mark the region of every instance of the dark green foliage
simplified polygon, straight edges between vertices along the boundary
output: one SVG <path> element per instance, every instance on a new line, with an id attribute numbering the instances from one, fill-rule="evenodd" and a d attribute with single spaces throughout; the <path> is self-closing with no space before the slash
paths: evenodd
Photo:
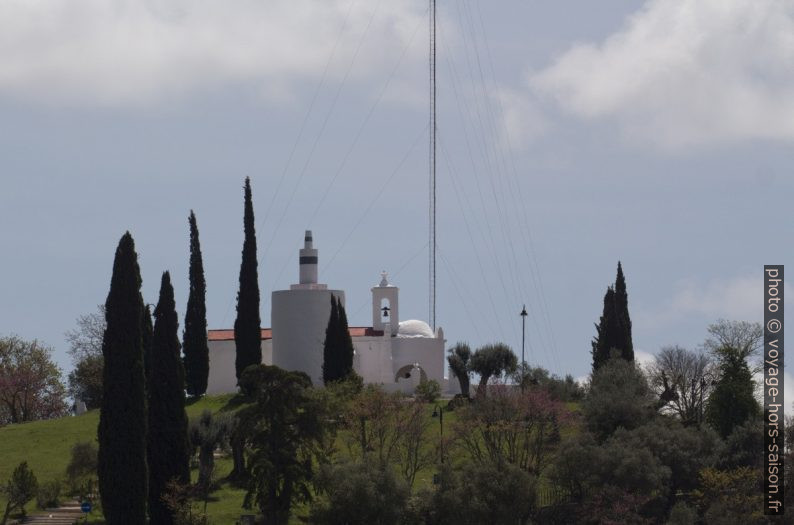
<path id="1" fill-rule="evenodd" d="M 626 360 L 630 361 L 634 361 L 634 356 L 632 336 L 632 326 L 628 308 L 628 301 L 625 278 L 623 272 L 621 263 L 618 262 L 617 274 L 615 284 L 615 304 L 621 331 L 619 341 L 617 348 L 621 349 L 621 357 Z"/>
<path id="2" fill-rule="evenodd" d="M 238 416 L 250 447 L 249 467 L 250 479 L 244 501 L 244 508 L 257 507 L 265 518 L 265 523 L 286 524 L 293 504 L 311 501 L 311 492 L 309 484 L 313 474 L 312 450 L 322 439 L 324 431 L 324 420 L 317 398 L 311 395 L 311 381 L 307 375 L 301 372 L 289 372 L 274 366 L 259 365 L 248 369 L 243 374 L 256 371 L 257 385 L 252 388 L 255 402 L 239 411 Z"/>
<path id="3" fill-rule="evenodd" d="M 219 414 L 214 416 L 210 410 L 204 410 L 199 419 L 190 422 L 189 433 L 191 446 L 199 450 L 199 468 L 197 486 L 202 489 L 210 488 L 214 471 L 214 450 L 226 443 L 229 438 L 232 427 L 232 418 Z"/>
<path id="4" fill-rule="evenodd" d="M 592 343 L 593 372 L 605 364 L 615 353 L 620 357 L 628 361 L 634 361 L 634 355 L 631 331 L 631 322 L 628 310 L 628 301 L 625 280 L 620 262 L 619 261 L 615 288 L 609 287 L 604 297 L 603 312 L 599 322 L 596 326 L 597 334 Z"/>
<path id="5" fill-rule="evenodd" d="M 698 515 L 696 509 L 688 505 L 683 501 L 679 501 L 671 509 L 667 525 L 694 525 L 697 523 Z"/>
<path id="6" fill-rule="evenodd" d="M 517 367 L 517 358 L 510 348 L 506 345 L 502 343 L 495 343 L 482 346 L 472 356 L 470 362 L 470 370 L 480 375 L 480 380 L 477 392 L 477 396 L 485 396 L 487 384 L 491 377 L 498 377 L 505 373 L 513 373 Z"/>
<path id="7" fill-rule="evenodd" d="M 209 370 L 209 354 L 207 341 L 206 298 L 206 285 L 198 230 L 195 216 L 192 210 L 189 217 L 190 235 L 190 255 L 189 276 L 190 288 L 185 317 L 185 329 L 183 335 L 184 364 L 186 388 L 188 395 L 195 397 L 201 396 L 206 392 Z"/>
<path id="8" fill-rule="evenodd" d="M 101 403 L 102 387 L 102 372 L 103 368 L 102 345 L 105 328 L 105 316 L 104 305 L 99 305 L 97 311 L 78 317 L 77 322 L 77 328 L 66 332 L 65 335 L 70 347 L 68 351 L 74 365 L 74 370 L 68 374 L 68 393 L 75 401 L 79 400 L 83 401 L 89 410 L 99 408 Z"/>
<path id="9" fill-rule="evenodd" d="M 323 363 L 322 368 L 324 385 L 340 378 L 338 370 L 339 366 L 337 361 L 336 347 L 339 341 L 339 333 L 338 335 L 340 320 L 339 313 L 336 299 L 332 294 L 331 299 L 331 311 L 327 325 L 325 338 L 323 348 Z"/>
<path id="10" fill-rule="evenodd" d="M 166 506 L 173 513 L 175 525 L 211 525 L 206 513 L 206 499 L 204 512 L 194 508 L 193 499 L 196 495 L 194 488 L 188 485 L 173 481 L 168 484 L 163 500 Z"/>
<path id="11" fill-rule="evenodd" d="M 720 439 L 711 429 L 698 429 L 694 427 L 684 427 L 679 421 L 666 417 L 658 417 L 649 423 L 631 431 L 619 430 L 611 438 L 617 445 L 638 450 L 647 450 L 656 458 L 660 465 L 667 467 L 671 474 L 665 492 L 671 503 L 676 491 L 689 492 L 697 487 L 698 473 L 704 468 L 713 466 L 718 460 Z M 756 450 L 762 450 L 760 445 Z"/>
<path id="12" fill-rule="evenodd" d="M 187 417 L 185 411 L 184 374 L 180 357 L 180 344 L 178 338 L 178 321 L 175 309 L 174 295 L 169 272 L 163 272 L 159 300 L 154 313 L 155 321 L 151 348 L 148 361 L 148 421 L 149 513 L 151 522 L 166 525 L 174 523 L 172 514 L 163 501 L 168 482 L 174 480 L 184 484 L 189 482 L 189 457 L 187 429 Z"/>
<path id="13" fill-rule="evenodd" d="M 472 353 L 468 344 L 464 342 L 458 342 L 454 347 L 448 350 L 447 362 L 452 373 L 458 380 L 460 385 L 461 394 L 466 397 L 470 397 L 470 374 L 469 363 Z"/>
<path id="14" fill-rule="evenodd" d="M 28 466 L 25 460 L 16 467 L 6 485 L 2 491 L 7 501 L 5 511 L 0 525 L 4 525 L 12 512 L 19 510 L 24 517 L 25 512 L 24 507 L 27 503 L 34 498 L 38 489 L 38 483 L 35 476 Z"/>
<path id="15" fill-rule="evenodd" d="M 57 508 L 60 504 L 61 487 L 62 487 L 60 480 L 56 479 L 40 484 L 37 491 L 36 496 L 37 507 L 40 509 Z"/>
<path id="16" fill-rule="evenodd" d="M 720 455 L 719 468 L 724 469 L 732 469 L 742 467 L 749 467 L 759 469 L 763 467 L 763 455 L 758 452 L 764 449 L 764 427 L 762 417 L 754 417 L 735 427 L 731 433 L 726 439 Z M 792 446 L 787 440 L 786 445 Z"/>
<path id="17" fill-rule="evenodd" d="M 419 400 L 428 403 L 433 403 L 441 396 L 441 387 L 437 380 L 430 379 L 432 380 L 423 381 L 416 387 L 415 394 Z"/>
<path id="18" fill-rule="evenodd" d="M 579 401 L 583 399 L 585 393 L 583 388 L 575 381 L 572 375 L 568 374 L 563 378 L 550 374 L 549 371 L 541 367 L 534 367 L 529 366 L 522 372 L 520 368 L 516 374 L 516 383 L 525 388 L 539 388 L 547 391 L 553 400 L 566 402 L 575 401 Z"/>
<path id="19" fill-rule="evenodd" d="M 650 419 L 655 412 L 654 399 L 643 373 L 634 363 L 618 358 L 614 358 L 592 374 L 590 392 L 583 404 L 584 417 L 588 427 L 599 439 L 603 440 L 619 428 L 633 429 L 643 424 Z"/>
<path id="20" fill-rule="evenodd" d="M 109 293 L 105 306 L 107 327 L 103 339 L 104 370 L 103 375 L 103 394 L 98 431 L 99 450 L 98 457 L 99 487 L 107 523 L 139 525 L 146 520 L 147 482 L 146 445 L 147 417 L 142 335 L 143 327 L 143 301 L 140 293 L 141 279 L 132 235 L 127 232 L 121 239 L 116 251 Z"/>
<path id="21" fill-rule="evenodd" d="M 403 523 L 402 519 L 408 499 L 409 489 L 405 482 L 396 477 L 393 471 L 387 466 L 379 466 L 374 462 L 353 461 L 334 465 L 324 465 L 321 469 L 315 485 L 320 496 L 311 507 L 310 522 L 318 525 L 367 524 L 394 525 Z"/>
<path id="22" fill-rule="evenodd" d="M 349 330 L 345 309 L 340 299 L 331 295 L 331 313 L 329 317 L 323 349 L 323 380 L 325 384 L 342 380 L 354 373 L 353 366 L 353 345 Z"/>
<path id="23" fill-rule="evenodd" d="M 142 344 L 144 364 L 144 374 L 148 381 L 150 371 L 151 354 L 153 343 L 153 335 L 152 312 L 149 304 L 146 304 L 144 309 L 142 321 Z"/>
<path id="24" fill-rule="evenodd" d="M 237 315 L 234 326 L 235 334 L 236 356 L 235 364 L 236 376 L 239 380 L 242 373 L 248 366 L 260 364 L 262 360 L 261 349 L 260 295 L 258 283 L 258 270 L 254 215 L 250 183 L 250 179 L 246 177 L 244 191 L 244 242 L 242 252 L 242 259 L 239 277 L 239 289 L 237 297 Z"/>
<path id="25" fill-rule="evenodd" d="M 584 432 L 564 440 L 549 473 L 550 480 L 565 493 L 569 494 L 572 499 L 583 504 L 583 523 L 623 523 L 617 516 L 626 511 L 625 522 L 635 523 L 643 521 L 637 512 L 642 505 L 664 493 L 671 476 L 671 470 L 664 465 L 646 448 L 627 447 L 620 439 L 611 439 L 603 444 L 598 444 L 590 433 Z"/>
<path id="26" fill-rule="evenodd" d="M 70 463 L 67 465 L 66 472 L 67 480 L 71 493 L 75 495 L 83 495 L 89 493 L 96 477 L 97 469 L 97 448 L 92 442 L 78 442 L 72 447 Z"/>
<path id="27" fill-rule="evenodd" d="M 754 395 L 754 383 L 751 372 L 745 357 L 739 352 L 732 353 L 724 349 L 719 362 L 720 376 L 706 404 L 706 419 L 720 435 L 724 438 L 731 434 L 734 428 L 760 413 L 760 407 Z"/>
<path id="28" fill-rule="evenodd" d="M 101 355 L 92 355 L 81 358 L 75 365 L 73 371 L 69 373 L 68 380 L 68 390 L 69 394 L 73 399 L 83 401 L 89 410 L 98 408 L 101 404 L 103 359 Z"/>
<path id="29" fill-rule="evenodd" d="M 422 494 L 417 513 L 418 522 L 434 525 L 478 525 L 483 524 L 506 525 L 527 524 L 536 508 L 537 481 L 534 476 L 515 466 L 507 463 L 501 465 L 491 462 L 478 463 L 468 462 L 455 469 L 448 466 L 442 470 L 439 484 L 433 492 Z"/>

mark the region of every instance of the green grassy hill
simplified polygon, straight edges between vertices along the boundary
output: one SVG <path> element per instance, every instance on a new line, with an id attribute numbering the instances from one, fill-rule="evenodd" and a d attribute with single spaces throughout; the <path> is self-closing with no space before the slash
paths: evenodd
<path id="1" fill-rule="evenodd" d="M 71 456 L 71 448 L 75 443 L 89 441 L 96 443 L 99 418 L 99 410 L 93 410 L 79 416 L 70 416 L 58 419 L 11 425 L 0 428 L 0 483 L 4 484 L 18 464 L 26 460 L 40 483 L 58 479 L 65 479 L 65 472 Z M 213 494 L 213 500 L 208 503 L 207 510 L 215 523 L 233 523 L 235 519 L 239 519 L 244 492 L 224 485 Z M 231 398 L 231 394 L 222 396 L 207 396 L 187 406 L 187 414 L 191 419 L 199 416 L 203 410 L 208 409 L 214 412 L 221 410 Z M 231 460 L 221 459 L 216 464 L 218 478 L 226 476 L 231 469 Z M 29 513 L 36 512 L 35 500 L 26 506 Z M 4 509 L 6 501 L 0 494 L 0 504 Z"/>

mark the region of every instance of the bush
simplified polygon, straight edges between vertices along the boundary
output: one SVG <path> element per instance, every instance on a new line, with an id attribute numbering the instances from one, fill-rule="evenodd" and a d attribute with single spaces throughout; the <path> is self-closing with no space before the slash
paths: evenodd
<path id="1" fill-rule="evenodd" d="M 526 389 L 531 388 L 540 388 L 546 390 L 553 399 L 564 402 L 579 401 L 583 399 L 585 394 L 584 390 L 574 379 L 569 373 L 563 378 L 550 374 L 549 371 L 541 367 L 528 367 L 524 369 L 519 368 L 513 376 L 513 381 L 520 386 Z"/>
<path id="2" fill-rule="evenodd" d="M 667 525 L 694 525 L 697 523 L 698 515 L 696 509 L 689 506 L 683 501 L 679 501 L 672 507 Z"/>
<path id="3" fill-rule="evenodd" d="M 431 379 L 420 383 L 416 388 L 415 391 L 416 396 L 421 400 L 428 403 L 433 403 L 439 398 L 441 391 L 439 383 L 435 380 Z"/>
<path id="4" fill-rule="evenodd" d="M 387 466 L 377 466 L 375 462 L 349 462 L 335 465 L 327 465 L 322 468 L 316 484 L 322 496 L 314 501 L 311 510 L 311 522 L 319 525 L 328 524 L 362 524 L 377 523 L 383 525 L 396 524 L 400 523 L 405 510 L 409 492 L 408 486 L 395 476 L 394 472 Z"/>
<path id="5" fill-rule="evenodd" d="M 42 484 L 39 486 L 36 497 L 38 508 L 42 509 L 58 507 L 60 504 L 59 500 L 62 486 L 61 481 L 56 479 Z"/>
<path id="6" fill-rule="evenodd" d="M 79 442 L 72 446 L 71 455 L 71 459 L 66 469 L 66 473 L 70 494 L 81 497 L 89 495 L 93 488 L 93 480 L 96 479 L 97 463 L 97 456 L 98 452 L 95 444 L 91 442 Z"/>
<path id="7" fill-rule="evenodd" d="M 498 465 L 493 462 L 488 461 L 480 463 L 469 462 L 454 470 L 448 464 L 442 471 L 436 491 L 420 493 L 414 503 L 411 514 L 414 522 L 432 525 L 436 524 L 477 525 L 485 523 L 502 524 L 527 524 L 536 509 L 537 479 L 526 471 L 508 463 Z"/>
<path id="8" fill-rule="evenodd" d="M 0 520 L 0 524 L 4 525 L 13 511 L 20 511 L 23 516 L 25 515 L 25 505 L 34 498 L 38 490 L 38 483 L 36 477 L 28 466 L 25 460 L 16 467 L 6 485 L 1 490 L 7 500 L 6 506 L 4 514 Z"/>
<path id="9" fill-rule="evenodd" d="M 620 358 L 615 358 L 606 363 L 593 373 L 590 390 L 583 404 L 583 412 L 588 427 L 601 442 L 608 437 L 617 429 L 621 427 L 631 430 L 646 423 L 655 412 L 653 397 L 644 375 L 636 364 Z"/>
<path id="10" fill-rule="evenodd" d="M 468 397 L 462 394 L 456 394 L 447 404 L 445 410 L 449 411 L 453 411 L 461 407 L 468 406 L 472 400 Z"/>

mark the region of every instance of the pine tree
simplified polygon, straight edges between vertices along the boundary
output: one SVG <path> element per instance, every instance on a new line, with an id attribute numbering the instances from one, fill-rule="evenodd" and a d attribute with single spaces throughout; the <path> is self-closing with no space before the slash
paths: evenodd
<path id="1" fill-rule="evenodd" d="M 238 381 L 242 372 L 248 366 L 261 363 L 261 336 L 259 307 L 260 301 L 260 296 L 258 284 L 257 253 L 250 179 L 246 177 L 244 191 L 244 239 L 237 300 L 237 316 L 234 327 L 235 331 L 236 358 L 235 363 L 236 374 Z"/>
<path id="2" fill-rule="evenodd" d="M 174 522 L 172 514 L 162 499 L 169 481 L 175 480 L 183 484 L 189 483 L 189 450 L 187 430 L 187 417 L 185 411 L 184 372 L 180 356 L 180 344 L 178 338 L 178 319 L 175 309 L 174 294 L 169 272 L 165 271 L 162 277 L 159 300 L 155 312 L 155 321 L 149 360 L 148 385 L 148 418 L 149 514 L 151 523 L 169 525 Z"/>
<path id="3" fill-rule="evenodd" d="M 617 346 L 621 351 L 621 357 L 629 361 L 634 361 L 634 355 L 632 337 L 632 329 L 628 306 L 628 300 L 625 280 L 621 264 L 619 260 L 615 285 L 615 298 L 618 321 L 621 327 L 621 336 Z"/>
<path id="4" fill-rule="evenodd" d="M 331 312 L 326 331 L 326 336 L 323 349 L 323 380 L 325 384 L 347 378 L 353 373 L 353 344 L 349 331 L 346 313 L 340 299 L 331 296 Z"/>
<path id="5" fill-rule="evenodd" d="M 198 397 L 206 393 L 209 370 L 209 354 L 207 340 L 207 328 L 205 299 L 206 293 L 206 286 L 203 268 L 203 264 L 196 218 L 192 210 L 189 217 L 190 235 L 190 264 L 189 273 L 190 289 L 185 316 L 185 327 L 183 338 L 184 366 L 187 392 L 190 396 Z"/>
<path id="6" fill-rule="evenodd" d="M 105 306 L 107 324 L 103 340 L 103 393 L 98 431 L 98 467 L 99 489 L 107 522 L 114 525 L 141 525 L 146 519 L 147 481 L 146 443 L 147 418 L 142 338 L 144 308 L 140 291 L 141 279 L 133 237 L 127 232 L 121 239 L 116 250 L 109 292 Z"/>

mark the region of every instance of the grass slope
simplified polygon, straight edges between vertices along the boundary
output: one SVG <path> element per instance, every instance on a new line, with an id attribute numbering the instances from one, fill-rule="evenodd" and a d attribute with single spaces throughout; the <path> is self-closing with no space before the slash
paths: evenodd
<path id="1" fill-rule="evenodd" d="M 75 443 L 89 441 L 96 443 L 99 418 L 99 410 L 93 410 L 79 416 L 69 416 L 57 419 L 10 425 L 0 428 L 0 484 L 4 485 L 18 464 L 26 460 L 40 483 L 58 479 L 65 480 L 65 471 L 71 457 L 71 448 Z M 219 411 L 232 398 L 231 394 L 221 396 L 206 396 L 188 405 L 186 409 L 188 415 L 191 419 L 199 416 L 203 410 Z M 218 475 L 225 476 L 230 468 L 220 463 Z M 35 511 L 35 501 L 28 503 L 26 508 L 29 513 Z M 0 508 L 5 509 L 6 500 L 0 493 Z M 228 513 L 224 512 L 223 519 L 219 518 L 215 523 L 225 523 Z M 242 502 L 242 491 L 240 491 L 237 516 L 239 520 L 239 506 Z M 209 503 L 208 511 L 220 505 Z M 223 492 L 228 492 L 224 486 Z"/>

